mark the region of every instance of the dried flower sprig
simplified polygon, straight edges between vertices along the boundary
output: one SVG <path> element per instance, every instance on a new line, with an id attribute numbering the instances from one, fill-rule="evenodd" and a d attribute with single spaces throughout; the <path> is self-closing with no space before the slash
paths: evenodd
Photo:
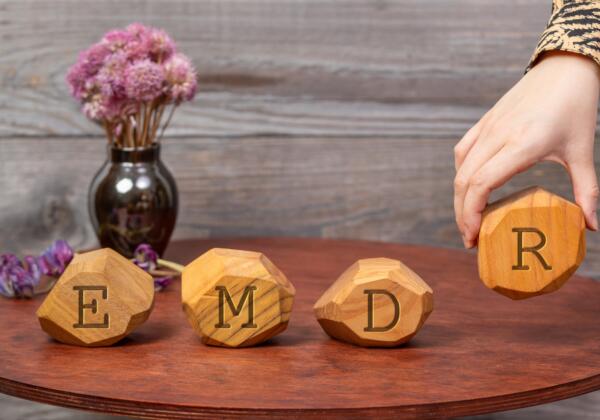
<path id="1" fill-rule="evenodd" d="M 76 255 L 65 240 L 57 240 L 39 256 L 25 256 L 21 261 L 16 255 L 8 253 L 0 255 L 0 295 L 10 298 L 30 298 L 36 295 L 46 293 L 51 290 L 57 280 L 61 276 L 72 259 Z M 167 287 L 175 277 L 179 276 L 184 267 L 179 264 L 158 258 L 158 254 L 147 244 L 141 244 L 136 250 L 132 262 L 150 274 L 154 280 L 155 290 L 160 291 Z"/>
<path id="2" fill-rule="evenodd" d="M 158 255 L 149 244 L 140 244 L 134 252 L 134 257 L 132 260 L 136 265 L 152 275 L 154 279 L 155 290 L 160 291 L 167 287 L 172 281 L 176 277 L 180 275 L 184 267 L 179 264 L 158 258 Z"/>
<path id="3" fill-rule="evenodd" d="M 57 240 L 40 255 L 36 257 L 32 256 L 25 256 L 22 261 L 13 254 L 4 254 L 0 255 L 0 294 L 6 297 L 13 298 L 30 298 L 36 294 L 45 293 L 53 286 L 57 278 L 62 274 L 74 255 L 73 251 L 66 241 Z"/>
<path id="4" fill-rule="evenodd" d="M 67 80 L 70 87 L 72 96 L 82 104 L 82 110 L 87 117 L 100 123 L 104 128 L 111 146 L 122 148 L 137 148 L 149 146 L 159 141 L 170 121 L 175 109 L 183 102 L 193 100 L 197 90 L 197 74 L 189 58 L 178 51 L 174 42 L 166 32 L 160 29 L 145 26 L 139 23 L 134 23 L 123 29 L 111 30 L 97 43 L 80 53 L 78 60 L 68 71 Z M 168 117 L 164 123 L 162 121 L 165 111 L 169 107 Z"/>

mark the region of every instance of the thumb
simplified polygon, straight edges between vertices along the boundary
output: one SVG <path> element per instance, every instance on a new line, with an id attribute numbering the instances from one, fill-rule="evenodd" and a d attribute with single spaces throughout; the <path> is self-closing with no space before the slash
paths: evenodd
<path id="1" fill-rule="evenodd" d="M 577 162 L 576 164 L 568 165 L 573 187 L 574 194 L 576 203 L 582 208 L 584 215 L 587 227 L 594 231 L 598 230 L 597 205 L 599 191 L 596 173 L 593 160 L 593 156 L 591 156 L 583 162 Z"/>

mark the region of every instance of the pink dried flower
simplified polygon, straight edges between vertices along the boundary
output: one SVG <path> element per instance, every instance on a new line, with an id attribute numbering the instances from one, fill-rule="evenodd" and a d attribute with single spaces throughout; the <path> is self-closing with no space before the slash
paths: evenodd
<path id="1" fill-rule="evenodd" d="M 100 43 L 91 46 L 88 50 L 84 51 L 80 57 L 80 61 L 82 64 L 84 70 L 88 76 L 92 76 L 96 74 L 102 66 L 105 59 L 110 53 L 110 51 L 107 46 Z"/>
<path id="2" fill-rule="evenodd" d="M 100 94 L 98 94 L 93 96 L 91 100 L 88 101 L 83 104 L 82 109 L 83 113 L 90 119 L 99 121 L 102 120 L 105 115 L 105 107 L 103 99 Z"/>
<path id="3" fill-rule="evenodd" d="M 151 31 L 152 30 L 148 27 L 147 27 L 141 23 L 137 22 L 136 22 L 129 24 L 125 29 L 126 32 L 132 36 L 141 39 L 147 37 Z"/>
<path id="4" fill-rule="evenodd" d="M 133 63 L 128 66 L 125 71 L 125 86 L 127 97 L 132 100 L 137 101 L 151 101 L 160 96 L 163 92 L 163 88 L 165 80 L 163 67 L 156 63 L 148 59 L 144 59 Z"/>
<path id="5" fill-rule="evenodd" d="M 126 53 L 120 50 L 119 52 L 112 54 L 106 58 L 103 66 L 98 73 L 98 79 L 102 93 L 107 96 L 113 95 L 121 97 L 125 96 L 125 78 L 124 76 L 125 70 L 128 65 L 128 58 Z"/>
<path id="6" fill-rule="evenodd" d="M 104 115 L 104 106 L 105 98 L 102 92 L 101 85 L 96 77 L 92 77 L 87 79 L 83 88 L 83 93 L 82 97 L 83 103 L 82 110 L 87 117 L 94 120 L 101 120 Z"/>
<path id="7" fill-rule="evenodd" d="M 72 95 L 81 102 L 83 111 L 86 116 L 103 124 L 113 145 L 120 147 L 133 142 L 136 146 L 143 146 L 159 140 L 157 135 L 165 105 L 176 104 L 193 99 L 197 89 L 196 72 L 191 62 L 185 55 L 176 53 L 175 43 L 166 32 L 160 29 L 145 26 L 139 23 L 134 23 L 123 29 L 110 30 L 100 41 L 81 53 L 77 61 L 68 71 L 67 79 Z M 142 115 L 139 111 L 143 105 L 146 112 Z M 161 134 L 170 120 L 170 115 L 162 129 Z"/>
<path id="8" fill-rule="evenodd" d="M 87 77 L 86 73 L 84 72 L 82 64 L 78 61 L 73 65 L 69 68 L 66 78 L 68 84 L 70 88 L 71 95 L 77 99 L 82 99 L 85 93 L 85 89 L 84 88 L 86 83 Z"/>
<path id="9" fill-rule="evenodd" d="M 197 77 L 196 72 L 188 58 L 184 54 L 176 53 L 165 64 L 165 77 L 168 83 L 168 92 L 170 100 L 177 103 L 191 100 L 195 95 L 197 88 Z"/>
<path id="10" fill-rule="evenodd" d="M 110 52 L 124 51 L 129 42 L 133 41 L 133 36 L 129 32 L 125 30 L 111 30 L 105 34 L 101 41 L 101 44 L 106 46 Z"/>
<path id="11" fill-rule="evenodd" d="M 163 62 L 171 57 L 175 52 L 175 45 L 173 41 L 170 37 L 164 30 L 152 28 L 149 34 L 148 41 L 148 45 L 150 56 L 153 60 L 159 63 Z"/>
<path id="12" fill-rule="evenodd" d="M 106 58 L 110 53 L 110 51 L 105 44 L 95 44 L 79 54 L 78 61 L 72 66 L 70 68 L 67 75 L 67 81 L 71 89 L 71 94 L 76 98 L 80 99 L 84 96 L 86 83 L 90 78 L 95 76 L 101 68 Z"/>
<path id="13" fill-rule="evenodd" d="M 129 103 L 126 99 L 117 97 L 111 96 L 104 102 L 103 111 L 104 118 L 109 121 L 113 121 L 127 117 L 127 116 L 135 113 L 136 108 Z"/>
<path id="14" fill-rule="evenodd" d="M 143 59 L 150 58 L 151 33 L 152 29 L 145 26 L 139 23 L 132 23 L 125 29 L 129 35 L 130 39 L 125 49 L 131 61 L 141 60 Z"/>

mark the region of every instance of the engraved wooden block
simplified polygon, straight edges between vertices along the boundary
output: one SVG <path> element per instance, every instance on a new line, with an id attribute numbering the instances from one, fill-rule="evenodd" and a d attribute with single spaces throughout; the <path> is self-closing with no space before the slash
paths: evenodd
<path id="1" fill-rule="evenodd" d="M 386 258 L 372 258 L 357 261 L 342 274 L 319 299 L 314 306 L 316 316 L 321 326 L 331 337 L 362 346 L 371 347 L 392 347 L 400 345 L 408 341 L 418 332 L 433 309 L 433 293 L 431 288 L 415 273 L 400 261 Z"/>
<path id="2" fill-rule="evenodd" d="M 263 254 L 255 252 L 215 248 L 202 255 L 187 266 L 182 273 L 182 300 L 183 308 L 190 323 L 205 344 L 228 347 L 244 347 L 258 344 L 280 333 L 286 329 L 289 320 L 295 294 L 295 289 L 283 273 Z"/>
<path id="3" fill-rule="evenodd" d="M 513 299 L 522 299 L 558 290 L 576 270 L 585 256 L 585 225 L 583 213 L 577 205 L 537 187 L 532 187 L 509 196 L 488 206 L 484 213 L 479 236 L 478 253 L 479 276 L 487 287 Z"/>
<path id="4" fill-rule="evenodd" d="M 154 300 L 154 286 L 152 277 L 127 259 L 111 249 L 107 248 L 77 255 L 72 261 L 37 311 L 38 319 L 43 330 L 58 341 L 69 344 L 92 347 L 113 345 L 129 334 L 147 319 L 152 309 Z"/>

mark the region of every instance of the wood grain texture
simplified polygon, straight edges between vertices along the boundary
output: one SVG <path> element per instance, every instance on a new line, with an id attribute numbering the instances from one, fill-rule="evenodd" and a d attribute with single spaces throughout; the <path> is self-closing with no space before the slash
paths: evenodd
<path id="1" fill-rule="evenodd" d="M 68 344 L 89 347 L 109 346 L 123 339 L 147 320 L 152 310 L 154 302 L 154 283 L 151 276 L 133 263 L 111 249 L 105 248 L 75 256 L 51 291 L 45 298 L 36 314 L 43 330 L 56 340 Z"/>
<path id="2" fill-rule="evenodd" d="M 12 363 L 0 364 L 0 392 L 61 405 L 150 418 L 202 418 L 280 415 L 322 418 L 372 417 L 381 418 L 438 418 L 498 411 L 558 400 L 600 388 L 600 349 L 599 344 L 600 284 L 576 277 L 559 292 L 522 304 L 502 298 L 479 284 L 475 255 L 461 251 L 370 242 L 280 238 L 235 240 L 185 241 L 173 244 L 167 256 L 185 264 L 212 247 L 255 250 L 269 256 L 297 285 L 296 307 L 288 330 L 265 345 L 231 351 L 203 345 L 185 323 L 185 317 L 178 309 L 180 302 L 178 282 L 157 297 L 155 310 L 151 319 L 119 346 L 91 349 L 62 345 L 49 340 L 37 327 L 34 312 L 38 301 L 0 301 L 0 329 L 4 357 Z M 383 255 L 406 262 L 436 290 L 436 312 L 408 347 L 381 350 L 365 349 L 332 340 L 320 330 L 311 310 L 314 302 L 337 274 L 357 259 Z M 108 370 L 119 374 L 96 376 Z M 97 375 L 89 374 L 92 365 Z"/>
<path id="3" fill-rule="evenodd" d="M 81 49 L 98 40 L 107 29 L 134 21 L 160 26 L 169 31 L 198 67 L 201 91 L 194 103 L 180 108 L 169 135 L 359 135 L 459 136 L 520 77 L 550 14 L 549 0 L 430 0 L 360 0 L 328 1 L 262 0 L 158 1 L 22 0 L 0 3 L 0 136 L 101 135 L 101 130 L 85 119 L 69 96 L 63 77 Z"/>
<path id="4" fill-rule="evenodd" d="M 584 259 L 586 249 L 585 236 L 585 222 L 582 210 L 579 206 L 539 187 L 532 187 L 513 194 L 489 205 L 484 211 L 478 245 L 478 262 L 480 277 L 487 287 L 513 299 L 524 299 L 555 291 L 561 288 L 576 270 Z"/>
<path id="5" fill-rule="evenodd" d="M 426 282 L 400 261 L 388 258 L 371 258 L 359 260 L 350 266 L 321 296 L 314 306 L 315 315 L 321 326 L 332 338 L 366 347 L 394 347 L 406 343 L 418 332 L 433 309 L 433 292 Z"/>
<path id="6" fill-rule="evenodd" d="M 182 274 L 182 306 L 190 324 L 205 344 L 226 347 L 245 347 L 257 345 L 284 331 L 287 327 L 292 310 L 295 293 L 295 288 L 282 271 L 277 268 L 264 254 L 250 251 L 216 248 L 206 252 L 187 265 Z"/>

